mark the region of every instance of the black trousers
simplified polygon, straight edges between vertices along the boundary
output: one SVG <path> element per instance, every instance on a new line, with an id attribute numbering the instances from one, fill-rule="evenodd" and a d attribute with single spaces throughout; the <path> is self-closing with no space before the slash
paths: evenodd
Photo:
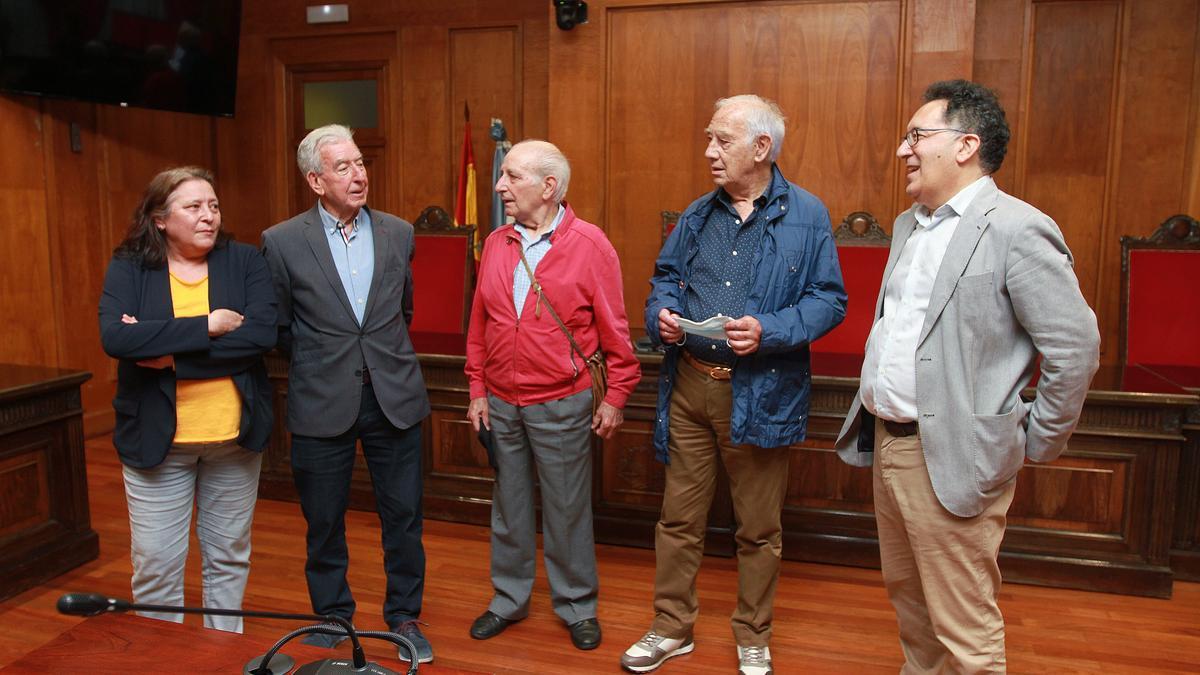
<path id="1" fill-rule="evenodd" d="M 345 523 L 356 445 L 361 442 L 373 486 L 382 533 L 382 544 L 387 582 L 383 613 L 389 628 L 420 616 L 426 559 L 422 543 L 422 505 L 421 424 L 403 430 L 392 425 L 380 407 L 370 384 L 364 384 L 358 420 L 350 429 L 338 436 L 326 439 L 293 434 L 291 451 L 293 476 L 307 524 L 307 556 L 305 572 L 313 613 L 330 614 L 352 619 L 356 607 L 346 576 L 348 562 Z"/>

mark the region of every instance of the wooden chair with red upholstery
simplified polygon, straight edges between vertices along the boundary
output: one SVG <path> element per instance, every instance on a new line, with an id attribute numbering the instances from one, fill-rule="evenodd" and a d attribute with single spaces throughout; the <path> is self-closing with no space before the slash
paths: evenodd
<path id="1" fill-rule="evenodd" d="M 1185 387 L 1200 387 L 1200 226 L 1195 219 L 1185 215 L 1176 215 L 1167 219 L 1148 238 L 1122 236 L 1122 295 L 1120 344 L 1121 364 L 1147 368 Z"/>
<path id="2" fill-rule="evenodd" d="M 414 295 L 414 316 L 410 331 L 415 349 L 420 353 L 464 354 L 466 331 L 474 288 L 475 267 L 474 252 L 475 227 L 456 227 L 450 215 L 439 206 L 428 206 L 414 222 L 415 236 L 415 252 L 412 264 Z"/>
<path id="3" fill-rule="evenodd" d="M 1167 218 L 1148 238 L 1122 237 L 1122 296 L 1120 342 L 1124 381 L 1147 372 L 1188 393 L 1200 393 L 1200 223 L 1184 214 Z M 1169 554 L 1170 566 L 1177 580 L 1200 581 L 1200 405 L 1189 410 L 1182 429 L 1185 441 L 1177 466 L 1167 470 L 1176 472 L 1175 512 Z"/>
<path id="4" fill-rule="evenodd" d="M 858 211 L 850 213 L 835 229 L 834 234 L 848 300 L 846 317 L 842 323 L 811 346 L 814 374 L 854 377 L 859 375 L 866 341 L 874 321 L 874 307 L 889 253 L 891 238 L 869 212 Z"/>

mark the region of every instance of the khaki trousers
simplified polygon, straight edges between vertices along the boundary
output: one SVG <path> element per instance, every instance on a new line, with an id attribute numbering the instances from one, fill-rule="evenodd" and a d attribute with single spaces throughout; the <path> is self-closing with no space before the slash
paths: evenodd
<path id="1" fill-rule="evenodd" d="M 875 461 L 873 467 L 874 500 L 884 580 L 890 600 L 896 609 L 905 663 L 900 673 L 1005 673 L 1004 622 L 996 600 L 1002 579 L 996 559 L 1006 526 L 1006 514 L 1014 496 L 1015 480 L 997 488 L 998 496 L 980 515 L 965 519 L 948 512 L 938 500 L 931 485 L 919 434 L 901 438 L 890 436 L 881 421 L 877 420 L 875 432 Z"/>
<path id="2" fill-rule="evenodd" d="M 767 646 L 770 639 L 774 597 L 779 573 L 782 546 L 781 511 L 786 490 L 789 455 L 787 448 L 762 448 L 730 442 L 731 382 L 714 380 L 682 362 L 678 366 L 671 400 L 669 456 L 661 517 L 656 528 L 656 569 L 653 631 L 667 637 L 678 638 L 690 635 L 698 613 L 696 578 L 701 561 L 708 513 L 714 492 L 718 460 L 724 465 L 729 481 L 737 524 L 736 539 L 739 578 L 737 604 L 730 623 L 737 643 L 744 646 Z"/>

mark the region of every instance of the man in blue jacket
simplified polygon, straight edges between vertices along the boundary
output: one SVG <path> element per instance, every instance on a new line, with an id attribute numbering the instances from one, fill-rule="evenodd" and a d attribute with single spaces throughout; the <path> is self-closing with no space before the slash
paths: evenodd
<path id="1" fill-rule="evenodd" d="M 651 630 L 623 654 L 622 666 L 637 673 L 653 670 L 669 657 L 693 651 L 692 628 L 698 613 L 695 579 L 702 557 L 705 528 L 719 461 L 727 471 L 736 516 L 739 576 L 738 603 L 731 620 L 742 675 L 772 674 L 769 648 L 773 603 L 781 556 L 781 510 L 787 487 L 788 446 L 805 439 L 810 393 L 809 345 L 844 319 L 846 297 L 827 210 L 815 196 L 788 182 L 775 165 L 784 138 L 784 117 L 775 103 L 750 94 L 718 100 L 706 134 L 709 139 L 706 154 L 717 189 L 692 203 L 682 215 L 658 257 L 645 312 L 647 333 L 665 352 L 660 381 L 654 441 L 658 458 L 667 464 L 663 507 L 656 531 L 655 618 Z M 700 323 L 713 316 L 727 323 L 715 332 L 682 327 L 680 318 Z"/>

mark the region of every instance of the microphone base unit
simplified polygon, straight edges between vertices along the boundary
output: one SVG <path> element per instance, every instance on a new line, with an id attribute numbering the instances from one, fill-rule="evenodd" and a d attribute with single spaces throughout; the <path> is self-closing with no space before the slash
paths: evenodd
<path id="1" fill-rule="evenodd" d="M 295 675 L 340 675 L 347 674 L 370 675 L 401 675 L 397 672 L 370 661 L 361 669 L 355 668 L 352 661 L 347 659 L 327 659 L 304 665 L 297 669 Z"/>
<path id="2" fill-rule="evenodd" d="M 373 631 L 357 632 L 349 620 L 335 616 L 202 607 L 169 606 L 134 603 L 93 593 L 70 593 L 62 596 L 57 603 L 59 613 L 77 616 L 94 616 L 105 613 L 123 613 L 129 611 L 173 612 L 223 616 L 300 620 L 317 620 L 323 623 L 292 631 L 280 640 L 265 654 L 252 659 L 244 666 L 243 675 L 285 675 L 296 665 L 293 657 L 279 653 L 280 648 L 299 635 L 314 633 L 348 637 L 352 643 L 353 659 L 328 658 L 302 666 L 296 671 L 297 675 L 333 675 L 350 674 L 373 675 L 400 675 L 397 672 L 366 660 L 359 637 L 370 637 L 385 640 L 407 650 L 415 657 L 416 647 L 404 636 L 388 631 Z M 418 666 L 414 659 L 405 672 L 410 675 L 417 673 Z M 356 668 L 355 663 L 364 664 Z"/>
<path id="3" fill-rule="evenodd" d="M 285 654 L 277 653 L 270 661 L 265 669 L 273 675 L 282 675 L 290 672 L 295 665 L 295 660 L 290 656 Z M 243 675 L 253 675 L 261 672 L 262 660 L 265 655 L 261 655 L 252 659 L 244 666 Z"/>

